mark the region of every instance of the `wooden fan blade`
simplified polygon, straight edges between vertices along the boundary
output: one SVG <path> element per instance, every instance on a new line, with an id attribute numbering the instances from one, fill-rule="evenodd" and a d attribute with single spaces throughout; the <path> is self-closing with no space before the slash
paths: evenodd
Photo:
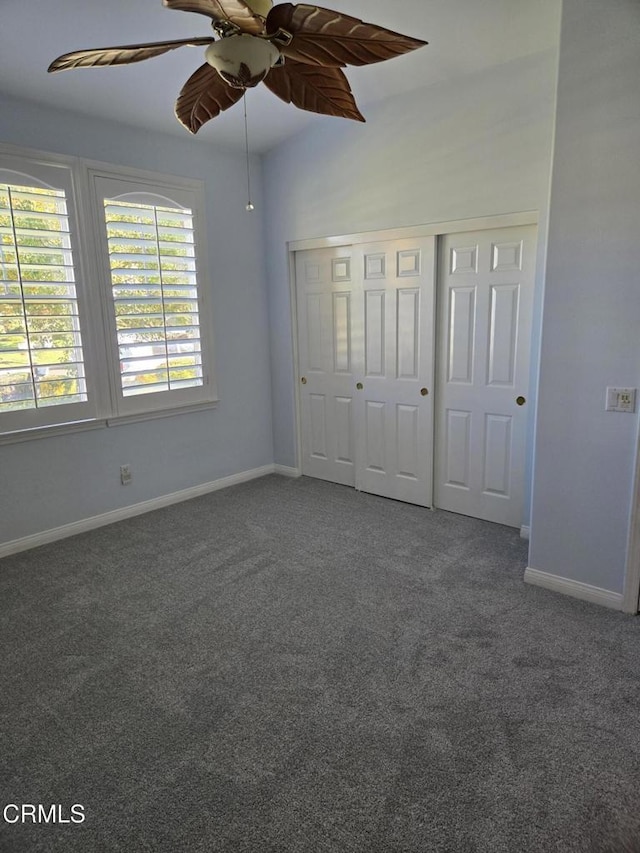
<path id="1" fill-rule="evenodd" d="M 364 118 L 357 108 L 348 80 L 339 67 L 323 67 L 291 61 L 287 61 L 283 66 L 271 69 L 264 82 L 271 91 L 287 103 L 291 103 L 298 108 L 322 114 L 348 118 L 364 122 Z"/>
<path id="2" fill-rule="evenodd" d="M 244 95 L 244 90 L 230 87 L 222 78 L 214 68 L 205 63 L 191 76 L 182 89 L 176 103 L 175 109 L 176 117 L 191 133 L 195 134 L 203 124 L 219 115 L 223 111 L 234 105 Z"/>
<path id="3" fill-rule="evenodd" d="M 164 6 L 172 9 L 193 12 L 206 15 L 216 22 L 229 22 L 245 33 L 252 34 L 261 34 L 264 30 L 265 24 L 264 19 L 256 15 L 243 0 L 163 0 Z"/>
<path id="4" fill-rule="evenodd" d="M 326 66 L 365 65 L 383 61 L 419 48 L 427 43 L 328 9 L 310 5 L 285 3 L 273 7 L 267 16 L 267 32 L 272 37 L 281 29 L 291 34 L 293 38 L 289 45 L 276 43 L 284 55 L 299 62 Z"/>
<path id="5" fill-rule="evenodd" d="M 84 50 L 68 53 L 55 59 L 48 68 L 48 72 L 53 72 L 75 68 L 119 65 L 135 63 L 154 57 L 183 46 L 195 46 L 208 44 L 216 40 L 211 37 L 197 37 L 199 38 L 177 40 L 136 45 L 121 46 Z"/>

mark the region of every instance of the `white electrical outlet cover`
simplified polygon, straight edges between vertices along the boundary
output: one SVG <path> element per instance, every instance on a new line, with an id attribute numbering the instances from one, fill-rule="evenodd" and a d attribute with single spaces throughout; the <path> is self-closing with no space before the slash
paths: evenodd
<path id="1" fill-rule="evenodd" d="M 636 403 L 637 389 L 633 388 L 612 387 L 608 387 L 606 397 L 606 411 L 629 413 L 634 413 L 636 409 Z"/>

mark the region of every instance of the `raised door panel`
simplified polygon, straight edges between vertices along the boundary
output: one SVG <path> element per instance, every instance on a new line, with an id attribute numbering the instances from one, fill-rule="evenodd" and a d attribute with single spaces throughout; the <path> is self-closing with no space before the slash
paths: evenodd
<path id="1" fill-rule="evenodd" d="M 306 346 L 303 355 L 306 362 L 305 369 L 307 373 L 311 371 L 322 372 L 325 368 L 323 346 L 323 295 L 319 293 L 307 293 L 305 298 L 306 304 Z"/>
<path id="2" fill-rule="evenodd" d="M 373 253 L 365 253 L 364 258 L 364 277 L 366 281 L 386 279 L 386 272 L 387 256 L 386 252 L 375 252 Z"/>
<path id="3" fill-rule="evenodd" d="M 377 474 L 387 474 L 385 425 L 386 413 L 386 406 L 384 402 L 367 400 L 365 404 L 364 445 L 363 450 L 364 466 L 369 473 L 373 472 Z"/>
<path id="4" fill-rule="evenodd" d="M 448 369 L 447 382 L 452 383 L 460 383 L 469 384 L 473 383 L 476 289 L 472 287 L 458 287 L 454 286 L 449 288 L 449 294 L 448 354 L 447 359 Z"/>
<path id="5" fill-rule="evenodd" d="M 485 494 L 509 499 L 511 491 L 512 437 L 512 418 L 507 416 L 488 414 L 485 420 L 485 448 L 483 464 L 484 468 L 483 477 L 483 490 Z"/>
<path id="6" fill-rule="evenodd" d="M 524 244 L 524 240 L 515 240 L 517 241 L 493 242 L 491 248 L 491 272 L 518 272 L 522 271 Z"/>
<path id="7" fill-rule="evenodd" d="M 420 456 L 424 451 L 420 444 L 419 415 L 419 407 L 400 403 L 396 407 L 396 421 L 395 436 L 397 467 L 397 477 L 417 481 L 421 475 Z"/>
<path id="8" fill-rule="evenodd" d="M 335 426 L 336 430 L 335 441 L 335 459 L 336 463 L 344 465 L 354 465 L 353 428 L 353 400 L 349 397 L 336 397 L 334 401 L 335 409 Z"/>
<path id="9" fill-rule="evenodd" d="M 398 278 L 410 278 L 419 277 L 422 273 L 423 250 L 420 247 L 406 250 L 397 250 L 396 257 L 397 262 L 396 266 Z"/>
<path id="10" fill-rule="evenodd" d="M 467 411 L 455 411 L 449 410 L 446 414 L 446 433 L 444 437 L 445 459 L 445 482 L 447 486 L 466 490 L 470 489 L 471 423 L 471 413 Z"/>
<path id="11" fill-rule="evenodd" d="M 490 286 L 490 325 L 488 356 L 487 385 L 494 386 L 513 388 L 516 377 L 516 356 L 517 352 L 520 284 L 503 284 Z"/>
<path id="12" fill-rule="evenodd" d="M 309 397 L 309 450 L 310 456 L 318 460 L 327 461 L 329 457 L 327 443 L 326 396 L 312 393 Z"/>
<path id="13" fill-rule="evenodd" d="M 478 245 L 476 244 L 470 246 L 458 241 L 458 244 L 450 248 L 448 255 L 449 261 L 449 274 L 458 276 L 463 275 L 475 275 L 478 271 Z"/>
<path id="14" fill-rule="evenodd" d="M 419 371 L 420 317 L 420 291 L 416 289 L 403 289 L 397 290 L 397 307 L 396 314 L 397 322 L 395 335 L 397 350 L 396 362 L 397 368 L 397 378 L 403 380 L 408 379 L 417 380 Z"/>
<path id="15" fill-rule="evenodd" d="M 386 315 L 386 294 L 384 290 L 369 290 L 364 293 L 365 307 L 365 377 L 384 377 L 386 370 L 385 335 Z"/>
<path id="16" fill-rule="evenodd" d="M 334 359 L 334 373 L 351 374 L 352 370 L 351 352 L 351 293 L 341 293 L 333 293 L 333 333 Z"/>

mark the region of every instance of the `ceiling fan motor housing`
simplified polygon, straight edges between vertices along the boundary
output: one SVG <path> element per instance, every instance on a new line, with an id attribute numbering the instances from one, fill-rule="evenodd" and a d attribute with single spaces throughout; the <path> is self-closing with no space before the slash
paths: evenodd
<path id="1" fill-rule="evenodd" d="M 254 87 L 260 83 L 267 75 L 271 69 L 280 59 L 280 51 L 269 40 L 246 34 L 228 36 L 210 44 L 207 48 L 205 54 L 206 60 L 231 87 L 244 89 Z"/>

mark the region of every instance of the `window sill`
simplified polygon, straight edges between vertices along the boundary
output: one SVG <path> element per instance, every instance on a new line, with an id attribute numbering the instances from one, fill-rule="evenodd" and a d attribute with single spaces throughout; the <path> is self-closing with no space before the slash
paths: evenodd
<path id="1" fill-rule="evenodd" d="M 110 427 L 135 423 L 197 412 L 204 411 L 216 408 L 218 404 L 218 400 L 213 400 L 174 408 L 170 408 L 149 412 L 134 413 L 126 415 L 116 416 L 107 418 L 106 425 Z"/>
<path id="2" fill-rule="evenodd" d="M 0 434 L 0 446 L 20 443 L 35 440 L 40 440 L 58 436 L 153 420 L 213 409 L 217 407 L 218 400 L 174 408 L 115 417 L 78 421 L 21 430 Z"/>
<path id="3" fill-rule="evenodd" d="M 107 424 L 105 419 L 91 419 L 85 420 L 19 430 L 0 434 L 0 445 L 13 444 L 33 440 L 38 440 L 62 435 L 104 428 Z"/>

